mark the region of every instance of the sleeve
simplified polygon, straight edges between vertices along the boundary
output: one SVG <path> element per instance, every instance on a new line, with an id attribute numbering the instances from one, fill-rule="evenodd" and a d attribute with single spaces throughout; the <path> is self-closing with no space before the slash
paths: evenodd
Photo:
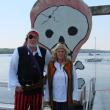
<path id="1" fill-rule="evenodd" d="M 46 50 L 45 63 L 45 65 L 48 65 L 48 61 L 49 62 L 51 58 L 51 54 L 49 50 Z"/>
<path id="2" fill-rule="evenodd" d="M 19 55 L 18 54 L 18 49 L 15 49 L 13 55 L 12 53 L 12 57 L 10 63 L 9 71 L 8 84 L 8 90 L 16 89 L 15 88 L 16 86 L 20 86 L 17 76 L 18 66 Z"/>
<path id="3" fill-rule="evenodd" d="M 73 100 L 79 101 L 80 99 L 78 92 L 78 80 L 75 66 L 73 66 L 73 88 L 74 86 L 73 95 Z"/>
<path id="4" fill-rule="evenodd" d="M 47 65 L 44 65 L 44 70 L 43 75 L 46 76 L 47 74 Z"/>
<path id="5" fill-rule="evenodd" d="M 51 54 L 49 50 L 46 51 L 45 61 L 44 74 L 45 77 L 47 74 L 47 72 L 48 64 L 51 58 Z M 49 100 L 49 95 L 48 84 L 48 80 L 46 80 L 46 84 L 44 86 L 44 102 L 48 102 Z"/>
<path id="6" fill-rule="evenodd" d="M 46 84 L 44 86 L 44 102 L 49 102 L 49 94 L 48 85 L 48 81 L 46 81 Z"/>

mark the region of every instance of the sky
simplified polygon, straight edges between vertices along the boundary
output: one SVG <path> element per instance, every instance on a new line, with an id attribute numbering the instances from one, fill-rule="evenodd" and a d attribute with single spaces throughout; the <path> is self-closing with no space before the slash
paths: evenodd
<path id="1" fill-rule="evenodd" d="M 0 3 L 0 39 L 0 48 L 15 48 L 22 45 L 26 36 L 26 33 L 31 29 L 30 20 L 30 12 L 32 7 L 36 1 L 37 0 L 2 0 Z M 106 50 L 110 50 L 110 15 L 105 15 L 103 16 L 93 16 L 92 18 L 93 24 L 91 33 L 88 40 L 87 41 L 82 47 L 84 49 L 93 49 Z M 110 0 L 84 0 L 87 5 L 89 6 L 106 5 L 110 5 Z M 96 40 L 96 47 L 95 44 L 95 38 Z"/>

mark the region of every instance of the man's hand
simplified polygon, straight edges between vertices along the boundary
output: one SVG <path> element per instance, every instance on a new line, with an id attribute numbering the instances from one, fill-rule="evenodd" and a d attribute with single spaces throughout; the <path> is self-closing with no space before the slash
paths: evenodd
<path id="1" fill-rule="evenodd" d="M 16 91 L 19 91 L 23 92 L 23 91 L 22 87 L 17 86 L 16 89 Z"/>

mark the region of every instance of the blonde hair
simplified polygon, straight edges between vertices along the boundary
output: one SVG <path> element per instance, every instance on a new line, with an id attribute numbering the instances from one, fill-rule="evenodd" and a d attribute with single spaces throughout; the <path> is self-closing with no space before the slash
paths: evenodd
<path id="1" fill-rule="evenodd" d="M 53 61 L 54 60 L 57 60 L 57 49 L 61 49 L 60 48 L 65 50 L 65 60 L 68 59 L 69 59 L 71 58 L 67 55 L 71 52 L 70 51 L 65 44 L 61 43 L 56 44 L 51 50 L 52 56 Z"/>

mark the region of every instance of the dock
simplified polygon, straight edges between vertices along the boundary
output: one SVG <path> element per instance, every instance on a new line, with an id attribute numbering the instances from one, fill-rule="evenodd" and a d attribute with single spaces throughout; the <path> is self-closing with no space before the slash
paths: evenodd
<path id="1" fill-rule="evenodd" d="M 85 87 L 87 86 L 83 86 L 83 92 L 80 94 L 82 94 L 81 98 L 82 96 L 82 104 L 83 108 L 77 110 L 110 110 L 110 90 L 108 89 L 101 89 L 95 88 L 95 78 L 92 78 L 90 81 L 89 88 L 87 91 L 86 88 Z M 4 95 L 0 94 L 0 98 L 2 98 L 3 100 L 0 100 L 0 110 L 13 110 L 14 106 L 13 97 L 14 97 L 12 92 L 11 94 L 12 95 L 8 94 L 7 85 L 7 83 L 0 83 L 0 89 L 2 93 L 3 91 L 3 94 L 5 90 L 5 93 L 5 97 L 9 97 L 6 99 L 3 99 L 4 96 Z M 82 78 L 79 79 L 80 85 L 79 83 L 79 88 L 81 88 L 82 84 L 80 83 L 84 83 Z M 42 110 L 51 110 L 47 107 L 45 107 L 44 109 L 44 106 Z M 86 90 L 86 92 L 84 91 Z"/>
<path id="2" fill-rule="evenodd" d="M 97 90 L 96 93 L 95 98 L 93 104 L 93 109 L 91 110 L 110 110 L 110 90 L 109 90 L 103 89 L 105 90 Z"/>

